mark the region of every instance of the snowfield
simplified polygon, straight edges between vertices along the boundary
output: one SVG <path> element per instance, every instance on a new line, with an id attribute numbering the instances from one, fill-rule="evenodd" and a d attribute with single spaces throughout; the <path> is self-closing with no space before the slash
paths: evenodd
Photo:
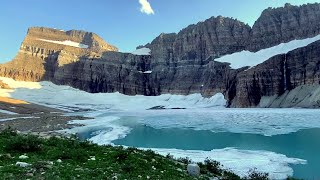
<path id="1" fill-rule="evenodd" d="M 244 51 L 235 53 L 228 55 L 222 56 L 221 58 L 215 59 L 215 61 L 222 62 L 226 62 L 231 64 L 230 67 L 234 69 L 236 69 L 247 66 L 252 67 L 262 63 L 272 57 L 279 54 L 283 54 L 298 48 L 304 47 L 318 40 L 320 40 L 320 35 L 319 35 L 312 38 L 309 38 L 301 40 L 294 40 L 287 43 L 283 43 L 273 47 L 261 50 L 257 52 Z"/>
<path id="2" fill-rule="evenodd" d="M 165 156 L 169 153 L 175 157 L 180 158 L 190 157 L 193 161 L 198 162 L 202 162 L 208 157 L 214 157 L 215 160 L 222 163 L 224 167 L 228 169 L 232 169 L 236 174 L 242 177 L 246 176 L 248 174 L 248 170 L 258 167 L 257 170 L 260 172 L 269 172 L 269 179 L 285 179 L 289 176 L 293 175 L 293 170 L 289 166 L 289 164 L 304 164 L 308 163 L 304 160 L 296 158 L 289 158 L 285 155 L 279 154 L 273 152 L 265 151 L 240 150 L 233 148 L 225 148 L 223 149 L 217 149 L 209 151 L 186 150 L 168 149 L 152 149 L 160 154 Z"/>
<path id="3" fill-rule="evenodd" d="M 151 74 L 153 72 L 151 71 L 146 71 L 142 72 L 144 71 L 139 71 L 139 73 L 147 74 Z"/>
<path id="4" fill-rule="evenodd" d="M 18 113 L 16 113 L 9 111 L 0 109 L 0 113 L 12 115 L 16 115 Z"/>
<path id="5" fill-rule="evenodd" d="M 88 45 L 83 44 L 75 42 L 68 40 L 62 41 L 58 41 L 43 39 L 38 39 L 38 40 L 46 42 L 50 42 L 51 43 L 63 45 L 70 46 L 74 47 L 81 48 L 85 49 L 89 47 Z"/>
<path id="6" fill-rule="evenodd" d="M 225 106 L 226 102 L 223 95 L 219 93 L 209 98 L 202 97 L 201 94 L 194 94 L 186 96 L 182 95 L 176 95 L 166 94 L 159 96 L 149 97 L 140 95 L 132 96 L 125 95 L 118 93 L 102 93 L 92 94 L 67 86 L 58 86 L 50 82 L 19 82 L 9 78 L 4 78 L 0 77 L 0 79 L 11 87 L 17 89 L 13 90 L 0 90 L 0 96 L 12 97 L 34 103 L 45 105 L 52 105 L 52 107 L 60 108 L 64 106 L 69 106 L 87 109 L 104 110 L 108 109 L 125 111 L 134 110 L 145 110 L 157 106 L 163 106 L 167 108 L 198 108 L 221 107 Z"/>
<path id="7" fill-rule="evenodd" d="M 148 48 L 141 48 L 136 50 L 132 52 L 131 53 L 131 54 L 138 55 L 150 55 L 151 54 L 151 50 Z"/>

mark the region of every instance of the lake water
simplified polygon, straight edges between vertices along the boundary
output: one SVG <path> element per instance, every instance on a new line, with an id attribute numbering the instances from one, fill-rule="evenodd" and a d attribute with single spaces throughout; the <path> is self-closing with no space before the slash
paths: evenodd
<path id="1" fill-rule="evenodd" d="M 207 157 L 218 160 L 242 176 L 251 168 L 257 167 L 259 171 L 269 172 L 272 178 L 282 179 L 288 174 L 297 178 L 312 179 L 320 179 L 320 158 L 319 154 L 320 150 L 320 112 L 319 110 L 289 109 L 275 110 L 277 109 L 218 109 L 212 110 L 202 109 L 200 110 L 180 110 L 146 111 L 126 113 L 112 112 L 106 112 L 94 113 L 93 116 L 97 118 L 97 123 L 89 123 L 84 130 L 77 130 L 81 138 L 90 139 L 100 144 L 104 144 L 103 141 L 110 142 L 116 145 L 132 146 L 142 148 L 149 148 L 157 151 L 163 154 L 170 153 L 174 155 L 183 157 L 188 156 L 192 159 L 201 160 Z M 114 132 L 115 129 L 122 132 Z"/>
<path id="2" fill-rule="evenodd" d="M 234 147 L 238 149 L 255 150 L 265 150 L 283 154 L 289 157 L 294 157 L 304 159 L 308 162 L 306 165 L 292 165 L 294 172 L 294 176 L 300 178 L 311 178 L 320 179 L 320 173 L 319 169 L 320 165 L 320 156 L 318 155 L 320 151 L 320 129 L 310 129 L 284 135 L 279 135 L 268 137 L 262 135 L 238 133 L 214 133 L 210 131 L 200 131 L 176 129 L 156 129 L 146 126 L 135 126 L 130 134 L 123 139 L 112 141 L 117 145 L 122 145 L 149 148 L 174 148 L 186 150 L 202 150 L 209 151 L 213 149 L 220 149 L 228 147 Z"/>

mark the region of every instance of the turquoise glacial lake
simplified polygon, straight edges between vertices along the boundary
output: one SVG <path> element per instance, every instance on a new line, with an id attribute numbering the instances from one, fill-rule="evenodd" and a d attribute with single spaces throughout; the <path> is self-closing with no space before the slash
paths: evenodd
<path id="1" fill-rule="evenodd" d="M 307 163 L 287 164 L 293 171 L 293 177 L 307 179 L 320 179 L 320 131 L 318 119 L 319 111 L 310 111 L 298 110 L 294 112 L 273 113 L 269 110 L 262 111 L 258 114 L 251 116 L 252 110 L 240 110 L 232 114 L 230 110 L 216 110 L 218 111 L 208 115 L 201 112 L 195 112 L 188 115 L 187 111 L 161 112 L 146 112 L 122 116 L 116 113 L 107 113 L 99 114 L 97 117 L 102 119 L 109 116 L 119 116 L 119 119 L 111 123 L 120 127 L 126 127 L 130 129 L 124 136 L 111 141 L 116 145 L 132 146 L 141 148 L 164 149 L 192 150 L 199 151 L 209 151 L 217 149 L 234 148 L 238 150 L 261 151 L 273 152 L 291 158 L 305 159 Z M 108 132 L 112 127 L 108 129 L 101 125 L 97 125 L 79 133 L 80 138 L 89 139 L 104 131 Z M 273 172 L 278 169 L 272 169 Z M 209 158 L 215 159 L 214 156 Z"/>
<path id="2" fill-rule="evenodd" d="M 187 150 L 202 150 L 209 151 L 213 149 L 220 149 L 228 147 L 234 147 L 239 149 L 254 150 L 265 150 L 283 154 L 289 157 L 301 158 L 307 160 L 307 165 L 292 165 L 294 172 L 294 177 L 299 178 L 316 179 L 320 179 L 320 129 L 313 129 L 301 130 L 297 132 L 283 135 L 277 135 L 269 137 L 255 134 L 233 133 L 224 132 L 220 133 L 214 133 L 210 131 L 175 129 L 156 129 L 146 126 L 136 126 L 124 139 L 120 139 L 113 141 L 116 145 L 122 145 L 149 148 L 173 148 Z"/>

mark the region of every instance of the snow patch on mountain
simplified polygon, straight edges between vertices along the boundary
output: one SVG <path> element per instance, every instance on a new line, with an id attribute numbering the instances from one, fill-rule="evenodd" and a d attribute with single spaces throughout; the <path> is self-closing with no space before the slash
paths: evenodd
<path id="1" fill-rule="evenodd" d="M 151 54 L 151 50 L 148 48 L 141 48 L 139 49 L 138 49 L 132 52 L 131 54 L 138 55 L 150 55 Z"/>
<path id="2" fill-rule="evenodd" d="M 221 62 L 225 62 L 230 63 L 230 67 L 234 69 L 242 68 L 243 67 L 247 66 L 252 67 L 262 63 L 272 57 L 279 54 L 283 54 L 298 48 L 304 47 L 316 41 L 320 40 L 320 35 L 319 35 L 312 38 L 309 38 L 301 40 L 294 40 L 287 43 L 283 43 L 273 47 L 265 49 L 263 49 L 257 52 L 244 51 L 235 53 L 221 57 L 222 58 L 215 59 L 215 61 Z"/>
<path id="3" fill-rule="evenodd" d="M 43 39 L 37 39 L 41 41 L 53 43 L 63 45 L 70 46 L 74 47 L 81 48 L 85 49 L 89 47 L 88 45 L 83 44 L 68 40 L 62 41 L 58 41 Z"/>

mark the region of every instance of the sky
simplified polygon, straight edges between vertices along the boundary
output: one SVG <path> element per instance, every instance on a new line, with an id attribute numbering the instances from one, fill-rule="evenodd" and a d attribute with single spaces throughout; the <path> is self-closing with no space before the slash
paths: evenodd
<path id="1" fill-rule="evenodd" d="M 287 3 L 294 5 L 299 5 L 309 3 L 320 2 L 320 0 L 92 0 L 88 1 L 80 0 L 27 0 L 2 0 L 0 8 L 0 63 L 6 62 L 12 59 L 16 55 L 29 27 L 37 26 L 48 27 L 66 30 L 74 29 L 94 32 L 102 37 L 107 42 L 118 47 L 123 52 L 130 52 L 134 51 L 136 47 L 150 42 L 161 33 L 167 33 L 178 32 L 187 26 L 209 18 L 213 16 L 221 15 L 227 17 L 232 17 L 249 24 L 253 25 L 263 10 L 269 7 L 280 7 Z"/>

